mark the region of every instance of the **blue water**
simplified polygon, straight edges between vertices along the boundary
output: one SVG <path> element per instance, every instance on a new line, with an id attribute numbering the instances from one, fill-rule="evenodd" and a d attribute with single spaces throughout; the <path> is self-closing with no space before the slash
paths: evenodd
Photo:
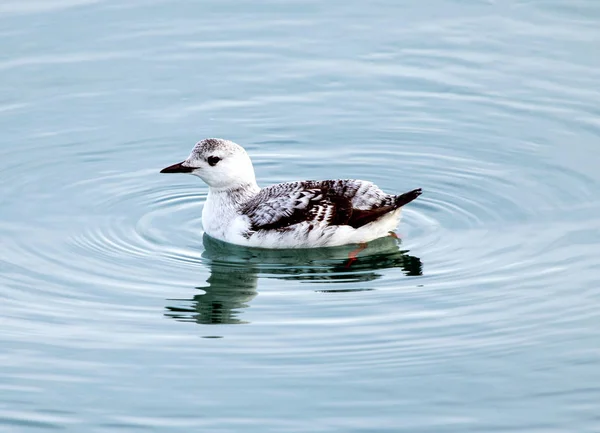
<path id="1" fill-rule="evenodd" d="M 0 424 L 1 432 L 69 431 L 88 432 L 593 432 L 600 432 L 600 272 L 600 107 L 600 4 L 596 0 L 372 2 L 129 0 L 5 0 L 0 6 Z M 349 269 L 344 266 L 349 248 L 296 252 L 273 252 L 233 248 L 204 237 L 200 216 L 208 188 L 197 177 L 159 174 L 159 169 L 185 158 L 196 140 L 213 136 L 235 140 L 251 153 L 260 185 L 297 179 L 358 178 L 372 180 L 386 191 L 399 193 L 421 186 L 425 194 L 406 207 L 399 229 L 400 243 L 390 238 L 372 243 Z"/>

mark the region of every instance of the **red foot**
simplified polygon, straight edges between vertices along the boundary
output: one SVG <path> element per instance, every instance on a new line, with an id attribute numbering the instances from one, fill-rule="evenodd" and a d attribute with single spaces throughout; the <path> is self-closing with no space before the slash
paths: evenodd
<path id="1" fill-rule="evenodd" d="M 396 239 L 400 239 L 400 237 L 397 233 L 393 232 L 389 232 L 389 235 L 392 237 Z"/>
<path id="2" fill-rule="evenodd" d="M 367 243 L 360 243 L 358 248 L 352 251 L 348 254 L 348 258 L 349 258 L 347 265 L 346 263 L 346 268 L 349 268 L 353 262 L 354 263 L 357 259 L 357 255 L 362 251 L 367 248 Z"/>

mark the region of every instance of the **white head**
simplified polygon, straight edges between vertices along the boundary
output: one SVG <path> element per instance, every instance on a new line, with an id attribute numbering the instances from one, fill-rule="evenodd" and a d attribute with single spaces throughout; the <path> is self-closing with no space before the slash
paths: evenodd
<path id="1" fill-rule="evenodd" d="M 231 141 L 215 138 L 209 138 L 198 142 L 186 160 L 163 169 L 160 173 L 188 173 L 198 176 L 211 187 L 218 190 L 236 188 L 247 184 L 256 185 L 255 175 L 252 163 L 246 151 L 239 145 Z"/>

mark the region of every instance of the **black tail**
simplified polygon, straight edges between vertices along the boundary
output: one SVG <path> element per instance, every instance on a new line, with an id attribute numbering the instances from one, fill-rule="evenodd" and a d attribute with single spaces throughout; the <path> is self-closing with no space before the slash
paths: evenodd
<path id="1" fill-rule="evenodd" d="M 396 197 L 395 207 L 401 207 L 409 203 L 414 200 L 422 194 L 422 192 L 421 188 L 419 188 L 397 196 Z"/>
<path id="2" fill-rule="evenodd" d="M 417 198 L 422 192 L 420 188 L 397 196 L 394 204 L 385 206 L 377 207 L 367 210 L 351 209 L 351 216 L 346 224 L 356 228 L 360 227 L 376 220 L 386 214 L 393 211 Z"/>

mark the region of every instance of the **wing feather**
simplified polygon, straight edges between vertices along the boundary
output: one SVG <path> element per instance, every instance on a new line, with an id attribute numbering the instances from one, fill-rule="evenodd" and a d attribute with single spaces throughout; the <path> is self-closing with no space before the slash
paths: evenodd
<path id="1" fill-rule="evenodd" d="M 328 180 L 324 181 L 307 181 L 278 184 L 261 190 L 256 196 L 242 205 L 241 212 L 249 217 L 252 230 L 282 229 L 301 222 L 318 223 L 328 225 L 349 225 L 356 228 L 366 224 L 403 205 L 397 200 L 398 196 L 386 194 L 371 182 L 359 180 Z"/>

